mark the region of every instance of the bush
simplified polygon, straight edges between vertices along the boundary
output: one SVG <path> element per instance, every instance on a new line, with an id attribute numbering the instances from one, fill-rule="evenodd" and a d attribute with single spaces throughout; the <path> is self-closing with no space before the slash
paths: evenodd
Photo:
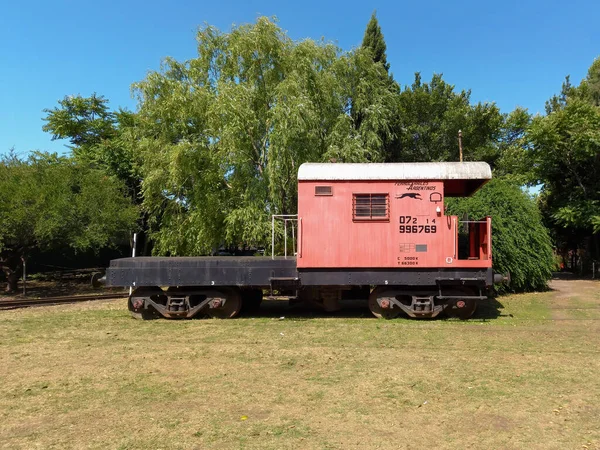
<path id="1" fill-rule="evenodd" d="M 522 292 L 546 289 L 554 266 L 554 262 L 551 241 L 547 230 L 542 223 L 541 215 L 534 200 L 517 186 L 504 179 L 493 179 L 472 197 L 457 199 L 448 199 L 447 203 L 448 209 L 447 213 L 461 217 L 466 213 L 470 220 L 479 220 L 488 216 L 492 216 L 492 254 L 494 271 L 501 273 L 510 272 L 511 282 L 509 286 L 501 286 L 499 290 L 510 290 L 516 292 Z"/>

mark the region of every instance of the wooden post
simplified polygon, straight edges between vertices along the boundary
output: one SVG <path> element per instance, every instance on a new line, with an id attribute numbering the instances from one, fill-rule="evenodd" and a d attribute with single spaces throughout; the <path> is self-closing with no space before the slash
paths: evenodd
<path id="1" fill-rule="evenodd" d="M 458 132 L 459 150 L 459 161 L 461 162 L 463 161 L 463 157 L 462 138 L 462 132 L 460 129 Z"/>
<path id="2" fill-rule="evenodd" d="M 26 295 L 26 259 L 23 255 L 21 258 L 22 262 L 23 272 L 23 297 L 27 296 Z"/>

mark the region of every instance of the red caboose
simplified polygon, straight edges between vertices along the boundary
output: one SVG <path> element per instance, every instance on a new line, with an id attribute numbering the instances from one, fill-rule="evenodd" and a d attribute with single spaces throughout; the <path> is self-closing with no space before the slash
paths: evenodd
<path id="1" fill-rule="evenodd" d="M 369 308 L 375 316 L 391 318 L 403 312 L 412 317 L 434 317 L 444 312 L 452 316 L 469 317 L 475 309 L 478 300 L 486 299 L 486 289 L 503 278 L 492 273 L 491 218 L 470 222 L 444 213 L 445 197 L 470 196 L 491 178 L 490 165 L 480 162 L 455 163 L 341 164 L 302 164 L 298 174 L 298 215 L 284 219 L 297 221 L 295 257 L 229 257 L 125 258 L 112 261 L 106 277 L 107 285 L 136 287 L 128 305 L 134 316 L 143 318 L 158 314 L 172 318 L 182 318 L 205 314 L 215 317 L 235 317 L 244 305 L 257 308 L 265 291 L 322 304 L 327 309 L 337 309 L 344 298 L 368 298 Z"/>
<path id="2" fill-rule="evenodd" d="M 471 195 L 492 177 L 488 163 L 478 162 L 459 163 L 337 164 L 302 164 L 298 176 L 298 218 L 300 225 L 297 264 L 299 270 L 323 271 L 328 269 L 352 275 L 372 270 L 374 284 L 396 285 L 398 295 L 391 295 L 392 289 L 381 287 L 371 295 L 371 308 L 376 315 L 382 314 L 381 310 L 389 316 L 403 309 L 410 315 L 433 316 L 442 311 L 444 304 L 451 303 L 450 308 L 464 310 L 463 315 L 472 313 L 477 298 L 484 297 L 480 291 L 481 283 L 470 283 L 476 279 L 481 280 L 481 271 L 491 271 L 491 217 L 481 221 L 460 222 L 457 217 L 444 215 L 444 201 L 446 197 L 462 197 Z M 459 236 L 467 241 L 468 249 L 459 249 Z M 429 291 L 413 287 L 428 285 Z M 384 273 L 390 273 L 389 279 L 380 279 Z M 447 295 L 440 291 L 442 286 L 448 289 Z M 440 308 L 434 308 L 437 298 Z"/>
<path id="3" fill-rule="evenodd" d="M 298 204 L 298 216 L 301 220 L 301 238 L 299 242 L 297 268 L 491 268 L 491 218 L 481 222 L 470 222 L 470 245 L 468 257 L 460 259 L 458 249 L 459 222 L 457 216 L 444 216 L 444 197 L 462 197 L 471 195 L 492 177 L 488 163 L 467 163 L 340 164 L 303 164 L 299 169 Z"/>

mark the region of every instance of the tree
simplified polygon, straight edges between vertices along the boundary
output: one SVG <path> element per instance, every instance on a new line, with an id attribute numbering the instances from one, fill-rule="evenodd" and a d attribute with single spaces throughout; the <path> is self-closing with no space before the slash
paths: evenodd
<path id="1" fill-rule="evenodd" d="M 519 107 L 508 114 L 504 114 L 498 144 L 499 156 L 495 163 L 495 167 L 494 176 L 507 178 L 521 186 L 537 184 L 532 158 L 531 143 L 529 139 L 528 131 L 532 121 L 532 116 L 524 109 Z"/>
<path id="2" fill-rule="evenodd" d="M 110 111 L 107 99 L 94 93 L 90 97 L 76 96 L 67 96 L 59 102 L 59 106 L 52 109 L 45 109 L 46 116 L 43 130 L 52 134 L 52 140 L 61 139 L 67 139 L 70 143 L 69 147 L 79 162 L 104 170 L 110 176 L 115 176 L 126 184 L 130 196 L 134 202 L 140 203 L 140 180 L 135 159 L 134 147 L 129 136 L 134 133 L 135 114 L 126 110 Z"/>
<path id="3" fill-rule="evenodd" d="M 586 78 L 584 79 L 579 87 L 583 98 L 589 103 L 596 107 L 600 107 L 600 57 L 598 57 L 593 62 L 588 71 Z"/>
<path id="4" fill-rule="evenodd" d="M 362 43 L 362 47 L 370 50 L 374 63 L 381 63 L 387 72 L 389 72 L 390 65 L 387 61 L 386 51 L 387 47 L 380 27 L 374 11 L 365 31 Z"/>
<path id="5" fill-rule="evenodd" d="M 387 61 L 386 48 L 386 44 L 380 27 L 374 11 L 367 25 L 363 39 L 361 48 L 368 52 L 375 64 L 380 64 L 385 70 L 388 75 L 388 81 L 390 89 L 395 93 L 395 98 L 400 92 L 400 87 L 394 80 L 392 74 L 389 73 L 390 65 Z M 399 114 L 394 114 L 391 118 L 388 127 L 390 131 L 384 130 L 381 137 L 384 148 L 383 150 L 385 162 L 393 161 L 395 156 L 399 153 L 400 142 L 398 138 L 401 130 L 401 123 Z M 355 125 L 360 126 L 365 112 L 360 109 L 357 105 L 353 105 L 352 111 L 352 115 Z"/>
<path id="6" fill-rule="evenodd" d="M 80 96 L 67 96 L 59 102 L 60 108 L 44 109 L 48 116 L 44 119 L 47 123 L 43 126 L 43 130 L 53 134 L 52 139 L 69 139 L 71 143 L 71 148 L 76 153 L 85 152 L 107 139 L 113 138 L 116 133 L 115 127 L 116 119 L 115 114 L 108 109 L 108 102 L 105 98 L 94 93 L 91 97 L 87 98 Z"/>
<path id="7" fill-rule="evenodd" d="M 484 103 L 470 104 L 470 91 L 454 92 L 454 86 L 445 82 L 440 74 L 434 74 L 429 83 L 423 82 L 419 73 L 415 73 L 415 83 L 403 90 L 398 99 L 398 116 L 401 122 L 400 135 L 400 150 L 393 161 L 459 161 L 458 131 L 462 129 L 465 160 L 478 161 L 486 161 L 494 167 L 501 154 L 498 145 L 503 119 L 497 106 L 492 103 Z"/>
<path id="8" fill-rule="evenodd" d="M 600 180 L 598 176 L 600 172 L 600 108 L 577 98 L 568 101 L 564 107 L 544 117 L 535 117 L 528 133 L 533 145 L 533 155 L 537 180 L 544 185 L 541 192 L 541 205 L 547 217 L 549 225 L 553 230 L 558 244 L 564 244 L 571 240 L 571 249 L 575 250 L 579 248 L 587 250 L 587 259 L 600 255 L 600 243 L 598 238 L 600 231 Z M 572 241 L 573 234 L 580 236 L 578 243 Z"/>
<path id="9" fill-rule="evenodd" d="M 143 178 L 144 209 L 150 215 L 155 253 L 177 255 L 207 254 L 220 246 L 265 246 L 270 242 L 271 214 L 291 214 L 296 212 L 297 169 L 302 162 L 336 160 L 342 162 L 379 161 L 383 159 L 383 136 L 390 133 L 388 124 L 394 112 L 394 93 L 390 88 L 385 70 L 381 64 L 374 64 L 369 54 L 362 49 L 345 54 L 331 44 L 309 40 L 294 43 L 272 20 L 262 17 L 254 24 L 238 26 L 226 34 L 208 25 L 198 32 L 198 57 L 184 62 L 166 58 L 160 72 L 152 72 L 134 87 L 139 100 L 136 131 Z M 359 125 L 351 113 L 353 106 L 365 112 Z"/>
<path id="10" fill-rule="evenodd" d="M 563 85 L 560 96 L 553 96 L 547 104 L 547 115 L 534 117 L 528 132 L 528 138 L 531 143 L 531 154 L 533 171 L 536 182 L 543 185 L 540 196 L 540 204 L 548 225 L 551 229 L 559 251 L 564 255 L 569 251 L 584 251 L 584 263 L 596 258 L 600 257 L 600 179 L 597 175 L 600 171 L 600 57 L 592 64 L 585 79 L 577 86 L 571 86 L 568 76 Z"/>
<path id="11" fill-rule="evenodd" d="M 49 250 L 67 246 L 77 250 L 96 248 L 116 243 L 121 236 L 126 236 L 134 227 L 137 210 L 123 194 L 123 185 L 102 172 L 77 163 L 74 159 L 45 153 L 34 153 L 24 161 L 11 153 L 0 160 L 0 254 L 0 266 L 8 281 L 7 292 L 16 290 L 18 267 L 22 258 L 26 259 L 31 249 Z"/>
<path id="12" fill-rule="evenodd" d="M 548 233 L 542 222 L 540 213 L 533 199 L 521 190 L 518 185 L 504 179 L 496 178 L 488 183 L 472 197 L 457 199 L 448 199 L 448 213 L 462 217 L 466 215 L 472 220 L 480 220 L 488 216 L 492 216 L 492 254 L 494 271 L 501 273 L 510 273 L 511 277 L 510 289 L 517 292 L 544 290 L 554 268 L 554 262 L 551 243 Z"/>

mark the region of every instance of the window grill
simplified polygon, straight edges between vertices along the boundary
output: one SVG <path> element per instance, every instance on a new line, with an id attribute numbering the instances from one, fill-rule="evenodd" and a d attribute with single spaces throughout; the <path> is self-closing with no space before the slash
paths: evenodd
<path id="1" fill-rule="evenodd" d="M 315 186 L 315 196 L 332 196 L 332 186 Z"/>
<path id="2" fill-rule="evenodd" d="M 360 221 L 373 221 L 377 220 L 384 221 L 389 220 L 389 194 L 353 194 L 353 220 Z"/>

